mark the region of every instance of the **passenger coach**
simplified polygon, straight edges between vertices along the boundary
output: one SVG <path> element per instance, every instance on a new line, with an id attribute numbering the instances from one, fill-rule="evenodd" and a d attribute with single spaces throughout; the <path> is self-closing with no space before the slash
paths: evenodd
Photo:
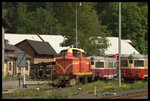
<path id="1" fill-rule="evenodd" d="M 94 76 L 94 77 L 96 80 L 99 79 L 111 79 L 115 77 L 116 77 L 116 68 L 117 68 L 116 64 L 116 60 L 113 58 L 108 58 L 96 56 L 92 56 L 88 58 L 92 59 L 91 60 L 91 71 L 93 72 Z"/>
<path id="2" fill-rule="evenodd" d="M 125 79 L 126 80 L 142 79 L 148 79 L 148 60 L 147 55 L 135 54 L 130 54 L 132 55 L 127 55 L 121 56 L 121 77 Z"/>

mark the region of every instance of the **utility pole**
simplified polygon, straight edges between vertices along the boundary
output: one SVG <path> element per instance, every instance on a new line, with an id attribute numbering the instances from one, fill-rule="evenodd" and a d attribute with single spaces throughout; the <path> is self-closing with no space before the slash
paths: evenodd
<path id="1" fill-rule="evenodd" d="M 4 77 L 4 56 L 5 58 L 4 53 L 5 46 L 4 43 L 4 27 L 2 27 L 2 77 Z"/>
<path id="2" fill-rule="evenodd" d="M 77 39 L 78 41 L 77 32 L 77 1 L 76 3 L 76 49 L 78 46 L 78 42 Z M 82 6 L 81 1 L 79 5 Z"/>
<path id="3" fill-rule="evenodd" d="M 78 47 L 77 42 L 77 37 L 78 39 L 77 34 L 77 2 L 76 4 L 76 49 Z"/>
<path id="4" fill-rule="evenodd" d="M 120 61 L 121 47 L 121 2 L 119 2 L 119 42 L 118 40 L 119 45 L 118 43 L 119 47 L 118 45 L 119 51 L 119 87 L 121 87 L 121 72 L 120 67 L 121 61 Z"/>

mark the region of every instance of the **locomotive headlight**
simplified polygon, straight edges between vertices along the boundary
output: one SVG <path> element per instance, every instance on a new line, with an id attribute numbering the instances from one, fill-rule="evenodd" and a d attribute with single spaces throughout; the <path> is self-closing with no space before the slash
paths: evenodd
<path id="1" fill-rule="evenodd" d="M 140 70 L 136 70 L 136 73 L 140 72 L 138 71 Z"/>

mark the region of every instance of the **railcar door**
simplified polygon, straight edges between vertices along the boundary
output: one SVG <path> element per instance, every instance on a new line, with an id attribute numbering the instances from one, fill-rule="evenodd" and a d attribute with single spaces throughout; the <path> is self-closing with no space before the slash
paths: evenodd
<path id="1" fill-rule="evenodd" d="M 148 59 L 144 60 L 144 75 L 148 76 L 148 60 L 146 60 Z"/>
<path id="2" fill-rule="evenodd" d="M 128 61 L 129 75 L 129 78 L 133 78 L 132 77 L 134 73 L 134 66 L 133 61 L 134 60 L 130 59 Z"/>

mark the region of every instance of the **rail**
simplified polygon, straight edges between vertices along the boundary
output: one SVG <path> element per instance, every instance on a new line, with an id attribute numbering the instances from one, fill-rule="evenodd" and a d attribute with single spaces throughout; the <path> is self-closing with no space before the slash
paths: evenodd
<path id="1" fill-rule="evenodd" d="M 107 96 L 97 97 L 89 98 L 92 99 L 131 99 L 144 97 L 148 97 L 148 90 L 144 90 L 140 91 L 134 91 L 123 94 L 115 95 Z"/>

